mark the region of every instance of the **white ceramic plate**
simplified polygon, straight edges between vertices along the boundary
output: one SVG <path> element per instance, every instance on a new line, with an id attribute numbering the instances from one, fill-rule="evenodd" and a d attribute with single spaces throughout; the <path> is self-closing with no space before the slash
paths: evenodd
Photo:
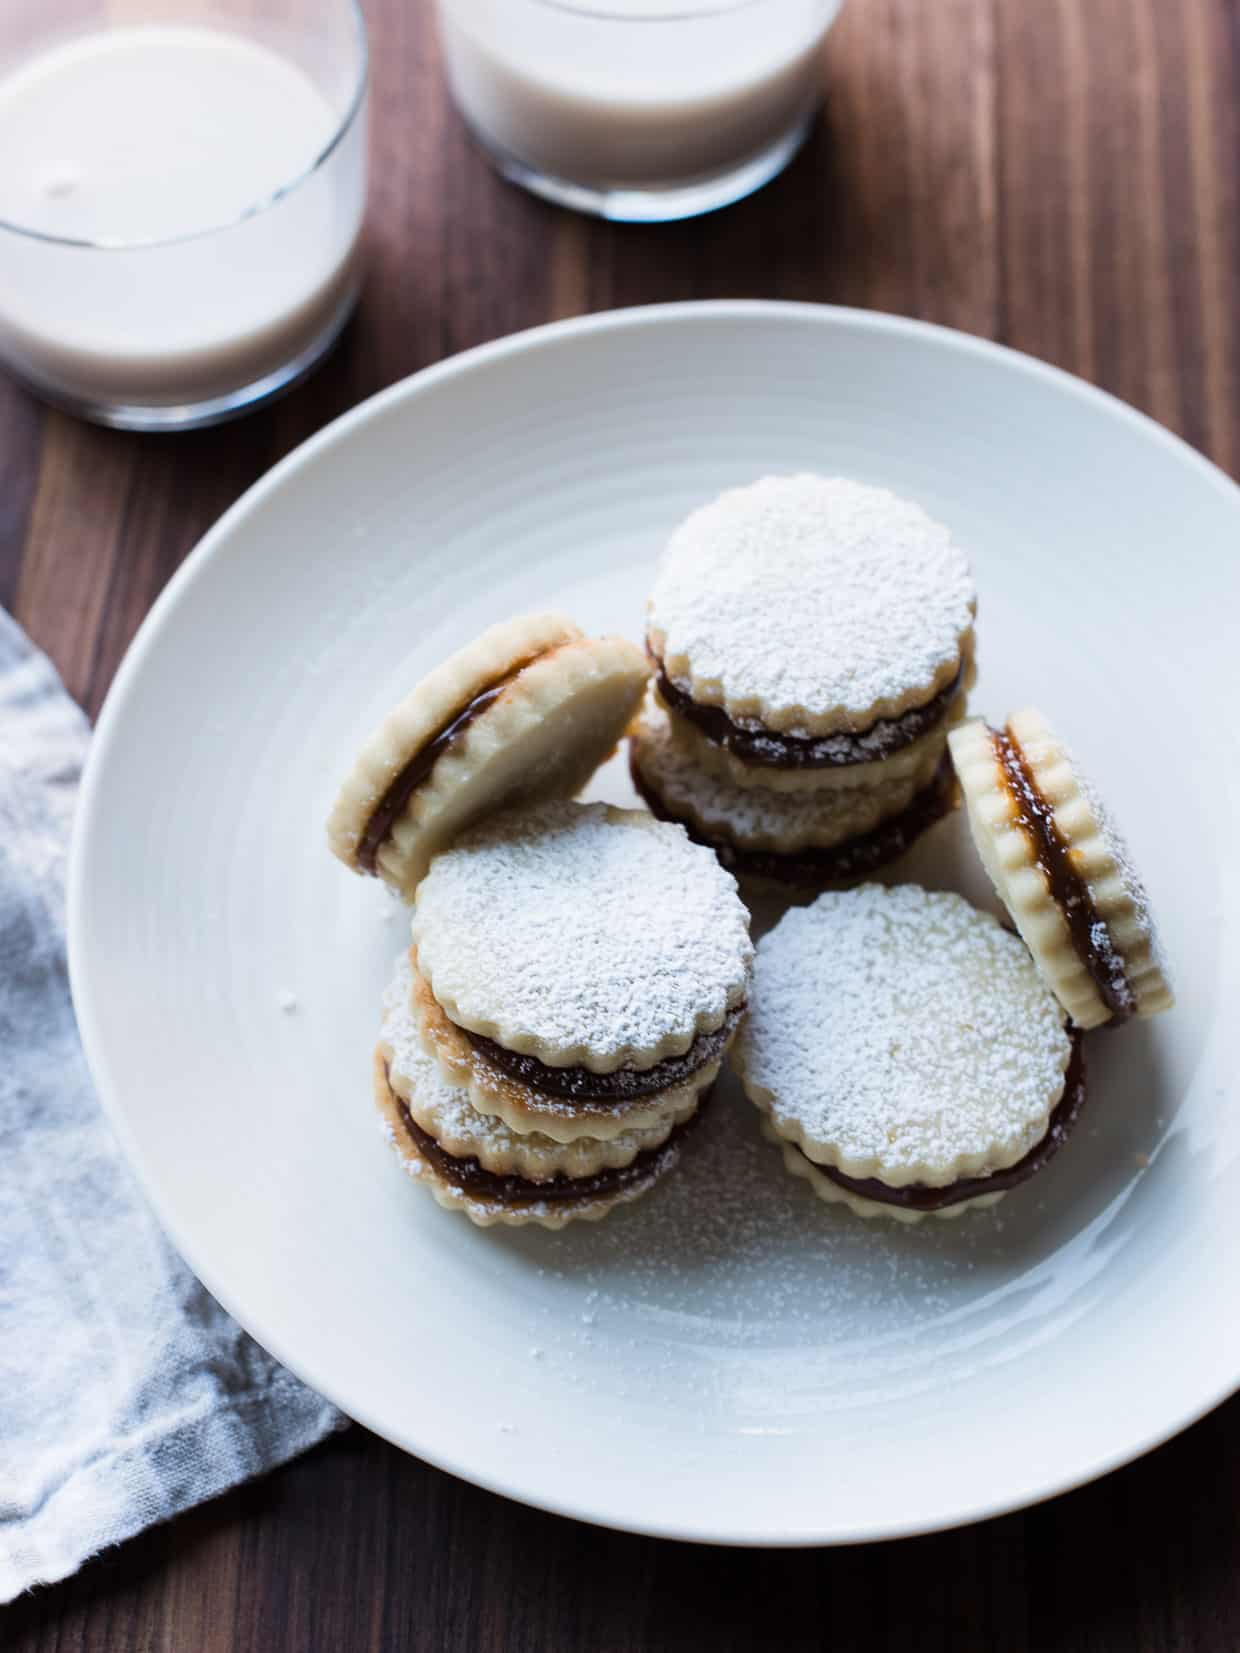
<path id="1" fill-rule="evenodd" d="M 1018 1506 L 1081 1482 L 1149 1448 L 1222 1399 L 1240 1380 L 1237 1022 L 1235 625 L 1240 609 L 1240 493 L 1187 447 L 1116 402 L 1028 359 L 922 324 L 823 308 L 718 303 L 599 316 L 506 340 L 433 368 L 346 416 L 275 468 L 207 537 L 156 606 L 124 664 L 101 719 L 82 801 L 70 890 L 73 986 L 90 1062 L 109 1112 L 170 1235 L 212 1291 L 281 1360 L 376 1432 L 460 1476 L 546 1508 L 641 1532 L 737 1543 L 835 1542 L 924 1531 Z M 510 612 L 561 605 L 587 627 L 641 633 L 644 594 L 663 538 L 686 510 L 730 483 L 797 467 L 850 474 L 909 494 L 948 523 L 973 556 L 981 592 L 979 706 L 999 715 L 1033 699 L 1080 749 L 1124 822 L 1162 918 L 1181 998 L 1173 1016 L 1089 1038 L 1093 1093 L 1076 1139 L 1047 1172 L 988 1214 L 906 1230 L 827 1209 L 784 1173 L 743 1101 L 728 1094 L 678 1177 L 597 1228 L 478 1232 L 403 1177 L 375 1128 L 368 1072 L 381 992 L 407 922 L 379 886 L 351 877 L 326 854 L 322 827 L 340 775 L 379 714 L 433 661 Z M 987 895 L 958 821 L 943 828 L 901 873 Z M 618 765 L 601 790 L 631 797 Z"/>

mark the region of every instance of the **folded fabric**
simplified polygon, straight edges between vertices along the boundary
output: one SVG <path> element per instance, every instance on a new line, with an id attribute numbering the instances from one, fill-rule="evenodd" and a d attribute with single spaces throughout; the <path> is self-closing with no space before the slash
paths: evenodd
<path id="1" fill-rule="evenodd" d="M 141 1195 L 98 1106 L 76 1032 L 66 972 L 64 884 L 68 835 L 89 729 L 51 666 L 0 610 L 0 1602 L 35 1584 L 65 1578 L 97 1551 L 291 1458 L 344 1422 L 332 1406 L 284 1371 L 227 1316 L 171 1249 Z"/>

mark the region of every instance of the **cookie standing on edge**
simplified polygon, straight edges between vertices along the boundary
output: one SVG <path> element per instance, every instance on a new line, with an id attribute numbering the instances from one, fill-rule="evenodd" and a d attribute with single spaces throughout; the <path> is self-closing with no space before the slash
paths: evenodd
<path id="1" fill-rule="evenodd" d="M 1041 979 L 1021 940 L 956 894 L 870 884 L 850 891 L 824 893 L 809 907 L 791 909 L 757 947 L 750 1011 L 734 1057 L 746 1094 L 764 1114 L 764 1128 L 780 1144 L 787 1166 L 828 1202 L 841 1202 L 863 1217 L 883 1215 L 914 1223 L 928 1213 L 951 1218 L 971 1206 L 991 1205 L 1046 1164 L 1066 1139 L 1084 1102 L 1084 1074 L 1079 1037 L 1065 1030 L 1061 1008 Z"/>
<path id="2" fill-rule="evenodd" d="M 735 868 L 798 885 L 853 881 L 899 853 L 957 801 L 946 758 L 946 733 L 963 717 L 973 673 L 975 592 L 965 555 L 924 511 L 886 491 L 841 478 L 773 477 L 726 493 L 689 517 L 670 539 L 648 606 L 647 650 L 655 670 L 655 701 L 638 730 L 633 768 L 652 809 L 685 823 Z M 844 835 L 842 825 L 854 814 L 867 816 L 871 825 Z M 816 832 L 805 825 L 812 810 L 820 817 Z M 836 793 L 871 794 L 864 804 Z"/>
<path id="3" fill-rule="evenodd" d="M 355 872 L 378 876 L 408 899 L 437 850 L 482 816 L 525 799 L 575 794 L 615 747 L 640 700 L 649 671 L 639 649 L 621 638 L 588 639 L 572 622 L 556 613 L 509 620 L 493 627 L 424 677 L 367 743 L 344 784 L 328 822 L 328 842 L 334 854 Z"/>
<path id="4" fill-rule="evenodd" d="M 1136 1015 L 1146 1017 L 1172 1007 L 1174 1000 L 1146 895 L 1119 836 L 1070 753 L 1037 711 L 1029 709 L 1013 714 L 1002 731 L 974 719 L 950 736 L 951 752 L 965 797 L 971 831 L 987 871 L 1047 982 L 1077 1027 L 1090 1028 Z"/>
<path id="5" fill-rule="evenodd" d="M 714 1079 L 746 1005 L 752 953 L 747 914 L 730 875 L 680 829 L 638 811 L 553 800 L 488 821 L 437 857 L 418 890 L 412 928 L 416 965 L 411 1004 L 424 1046 L 434 1051 L 444 1074 L 465 1089 L 475 1110 L 497 1117 L 518 1134 L 537 1132 L 563 1144 L 682 1120 Z"/>
<path id="6" fill-rule="evenodd" d="M 559 1228 L 574 1220 L 598 1221 L 617 1205 L 638 1198 L 676 1164 L 683 1140 L 697 1117 L 697 1099 L 685 1118 L 644 1130 L 627 1130 L 608 1140 L 577 1139 L 566 1145 L 540 1134 L 518 1134 L 493 1117 L 474 1111 L 466 1091 L 446 1077 L 424 1044 L 410 1003 L 415 971 L 409 953 L 401 956 L 385 999 L 383 1024 L 374 1062 L 375 1095 L 385 1135 L 407 1172 L 428 1187 L 440 1206 L 463 1211 L 475 1224 Z"/>

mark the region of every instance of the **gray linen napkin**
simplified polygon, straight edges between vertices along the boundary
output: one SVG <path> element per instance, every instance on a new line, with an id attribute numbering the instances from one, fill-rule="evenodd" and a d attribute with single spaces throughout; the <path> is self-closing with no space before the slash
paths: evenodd
<path id="1" fill-rule="evenodd" d="M 63 1579 L 97 1551 L 287 1460 L 315 1443 L 343 1421 L 328 1403 L 295 1380 L 234 1324 L 173 1252 L 146 1205 L 98 1107 L 78 1040 L 66 976 L 64 895 L 65 849 L 89 729 L 50 665 L 0 609 L 0 1603 L 37 1583 Z"/>

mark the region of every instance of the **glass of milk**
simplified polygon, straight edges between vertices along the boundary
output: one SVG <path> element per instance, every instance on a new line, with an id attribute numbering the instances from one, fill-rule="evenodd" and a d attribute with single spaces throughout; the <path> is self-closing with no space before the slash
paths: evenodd
<path id="1" fill-rule="evenodd" d="M 681 218 L 723 206 L 763 185 L 787 164 L 806 136 L 821 95 L 821 45 L 841 0 L 438 0 L 443 52 L 455 99 L 473 133 L 507 177 L 561 204 L 614 219 L 647 222 Z"/>
<path id="2" fill-rule="evenodd" d="M 366 36 L 357 0 L 0 0 L 0 359 L 35 391 L 85 417 L 127 428 L 160 429 L 202 425 L 230 417 L 285 388 L 311 368 L 333 344 L 355 304 L 366 175 Z"/>

